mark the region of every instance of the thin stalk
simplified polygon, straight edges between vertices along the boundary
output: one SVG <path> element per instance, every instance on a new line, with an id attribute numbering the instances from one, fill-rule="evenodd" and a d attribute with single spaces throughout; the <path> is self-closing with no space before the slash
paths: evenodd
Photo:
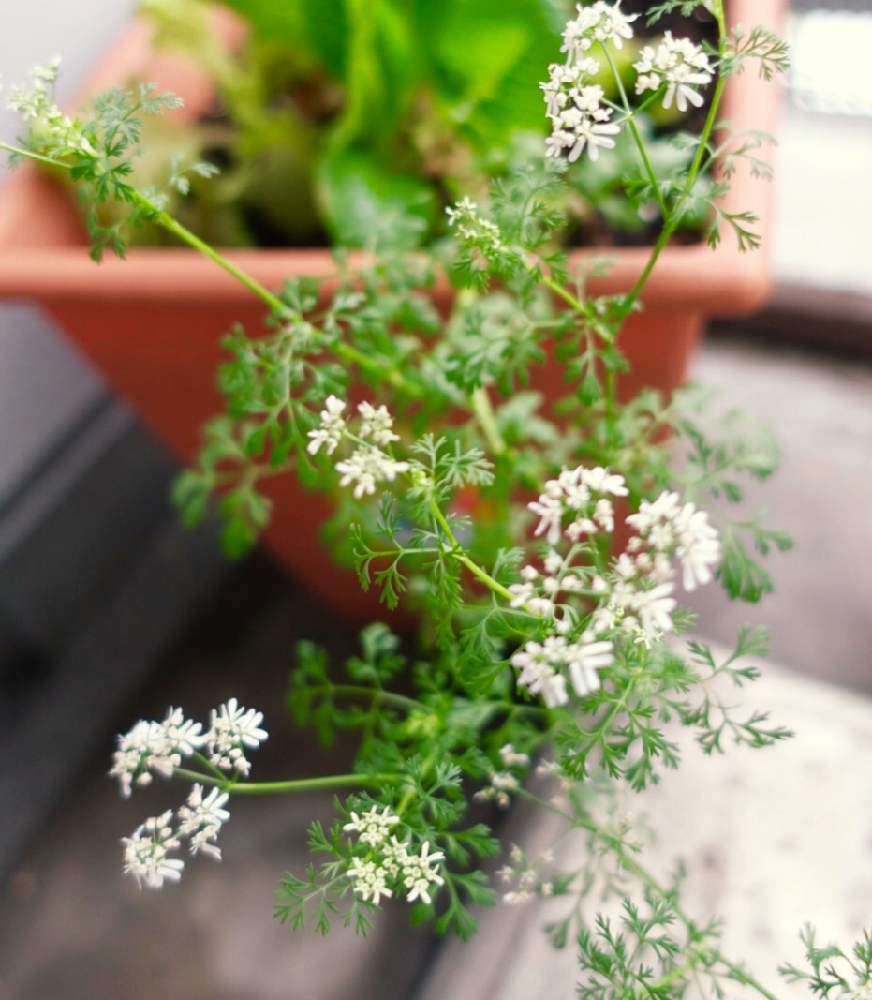
<path id="1" fill-rule="evenodd" d="M 356 697 L 366 697 L 373 701 L 377 701 L 387 705 L 392 705 L 408 712 L 422 710 L 426 710 L 426 706 L 421 702 L 412 698 L 379 689 L 369 688 L 362 686 L 346 684 L 332 684 L 318 685 L 307 690 L 314 691 L 329 691 L 341 696 Z"/>
<path id="2" fill-rule="evenodd" d="M 605 56 L 616 82 L 623 105 L 623 109 L 626 115 L 626 121 L 639 153 L 659 206 L 664 220 L 669 216 L 669 209 L 660 187 L 659 181 L 649 158 L 644 142 L 636 124 L 634 115 L 621 77 L 612 55 L 605 43 L 600 42 L 600 46 Z"/>
<path id="3" fill-rule="evenodd" d="M 587 313 L 586 309 L 582 301 L 575 296 L 567 289 L 549 276 L 539 273 L 539 280 L 556 295 L 560 298 L 581 316 L 586 317 Z M 531 266 L 530 271 L 536 271 L 535 266 Z"/>
<path id="4" fill-rule="evenodd" d="M 176 768 L 174 774 L 198 783 L 213 785 L 232 795 L 270 795 L 323 790 L 332 788 L 380 785 L 400 779 L 396 774 L 339 774 L 315 778 L 253 783 L 245 782 L 235 782 L 226 777 L 221 779 L 183 768 Z"/>
<path id="5" fill-rule="evenodd" d="M 447 520 L 433 497 L 430 497 L 430 508 L 437 523 L 451 544 L 454 557 L 489 589 L 509 602 L 513 599 L 512 593 L 466 555 L 463 548 L 456 538 Z"/>
<path id="6" fill-rule="evenodd" d="M 216 767 L 211 762 L 207 757 L 198 751 L 194 751 L 193 757 L 217 779 L 221 781 L 225 780 L 226 776 Z"/>
<path id="7" fill-rule="evenodd" d="M 507 447 L 498 427 L 494 410 L 488 393 L 482 386 L 473 391 L 470 397 L 470 404 L 485 437 L 494 455 L 498 457 L 504 455 L 507 451 Z"/>
<path id="8" fill-rule="evenodd" d="M 466 555 L 459 555 L 458 560 L 481 582 L 496 594 L 508 601 L 512 600 L 514 595 L 506 588 L 485 571 Z"/>
<path id="9" fill-rule="evenodd" d="M 149 199 L 132 186 L 130 190 L 134 204 L 145 210 L 157 224 L 212 261 L 225 271 L 267 305 L 279 316 L 287 317 L 291 312 L 286 304 L 276 295 L 210 245 L 180 223 L 168 213 L 160 209 Z"/>
<path id="10" fill-rule="evenodd" d="M 12 154 L 37 161 L 52 166 L 68 170 L 69 166 L 62 161 L 35 153 L 8 143 L 0 141 L 0 148 Z"/>

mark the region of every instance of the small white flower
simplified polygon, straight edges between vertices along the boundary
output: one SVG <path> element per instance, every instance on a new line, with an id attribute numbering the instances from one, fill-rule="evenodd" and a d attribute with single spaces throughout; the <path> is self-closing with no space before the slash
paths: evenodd
<path id="1" fill-rule="evenodd" d="M 556 574 L 563 568 L 563 559 L 557 552 L 552 550 L 546 556 L 544 560 L 544 568 L 548 574 Z"/>
<path id="2" fill-rule="evenodd" d="M 146 785 L 151 783 L 154 772 L 169 779 L 184 757 L 191 754 L 205 742 L 205 736 L 200 734 L 201 725 L 185 718 L 181 709 L 169 708 L 165 721 L 139 721 L 125 734 L 118 736 L 117 745 L 109 775 L 119 779 L 122 796 L 126 798 L 130 796 L 133 784 Z"/>
<path id="3" fill-rule="evenodd" d="M 708 521 L 708 515 L 703 511 L 697 510 L 693 503 L 687 503 L 678 516 L 675 523 L 678 540 L 676 553 L 683 566 L 683 582 L 686 589 L 692 592 L 697 586 L 709 583 L 713 577 L 713 569 L 720 560 L 720 548 L 718 532 Z"/>
<path id="4" fill-rule="evenodd" d="M 350 821 L 344 825 L 344 830 L 358 833 L 360 841 L 372 847 L 377 847 L 384 843 L 388 838 L 391 828 L 400 822 L 400 818 L 393 814 L 387 805 L 380 813 L 377 806 L 374 806 L 360 815 L 352 811 Z"/>
<path id="5" fill-rule="evenodd" d="M 407 462 L 395 460 L 375 446 L 365 445 L 356 449 L 349 458 L 336 464 L 336 469 L 341 475 L 340 486 L 354 485 L 353 493 L 356 499 L 360 499 L 365 495 L 373 495 L 378 484 L 384 482 L 393 482 L 399 474 L 409 471 L 410 466 Z"/>
<path id="6" fill-rule="evenodd" d="M 232 698 L 211 713 L 211 727 L 205 737 L 209 759 L 214 766 L 224 770 L 235 770 L 244 776 L 249 773 L 251 766 L 245 755 L 245 748 L 256 749 L 268 736 L 267 732 L 260 727 L 264 713 L 251 709 L 245 709 L 240 706 L 236 698 Z"/>
<path id="7" fill-rule="evenodd" d="M 524 687 L 532 694 L 539 694 L 549 709 L 568 704 L 565 678 L 554 669 L 552 662 L 558 642 L 566 642 L 560 637 L 552 637 L 544 646 L 531 640 L 520 650 L 513 654 L 510 662 L 519 672 L 518 685 Z"/>
<path id="8" fill-rule="evenodd" d="M 169 857 L 170 852 L 179 848 L 180 842 L 170 826 L 172 812 L 168 811 L 159 816 L 149 818 L 135 830 L 131 836 L 121 839 L 124 846 L 124 873 L 133 876 L 139 884 L 154 889 L 161 889 L 165 881 L 178 881 L 184 868 L 184 861 Z"/>
<path id="9" fill-rule="evenodd" d="M 185 804 L 178 809 L 179 826 L 178 835 L 189 837 L 191 854 L 195 855 L 201 851 L 220 861 L 222 852 L 214 843 L 223 825 L 229 818 L 229 812 L 224 808 L 230 796 L 215 786 L 204 798 L 201 784 L 194 784 Z"/>
<path id="10" fill-rule="evenodd" d="M 618 125 L 610 123 L 596 123 L 586 118 L 575 127 L 575 141 L 567 157 L 570 162 L 574 162 L 579 158 L 586 148 L 590 159 L 594 161 L 598 160 L 600 148 L 614 148 L 615 143 L 611 136 L 618 134 L 620 130 Z"/>
<path id="11" fill-rule="evenodd" d="M 577 18 L 568 22 L 564 34 L 564 44 L 561 50 L 567 52 L 568 61 L 583 58 L 595 41 L 602 42 L 610 42 L 620 49 L 624 41 L 633 38 L 632 22 L 640 15 L 626 15 L 620 8 L 620 0 L 613 4 L 600 0 L 590 6 L 577 5 Z"/>
<path id="12" fill-rule="evenodd" d="M 352 860 L 346 872 L 352 884 L 353 892 L 364 901 L 378 905 L 382 897 L 390 898 L 393 892 L 387 885 L 387 874 L 384 869 L 373 860 L 366 860 L 356 857 Z"/>
<path id="13" fill-rule="evenodd" d="M 332 455 L 341 441 L 346 429 L 346 423 L 342 415 L 347 403 L 330 394 L 325 401 L 325 407 L 320 414 L 321 425 L 316 429 L 308 432 L 309 442 L 307 448 L 308 454 L 316 455 L 323 445 L 326 455 Z"/>
<path id="14" fill-rule="evenodd" d="M 439 874 L 438 863 L 444 859 L 444 853 L 440 851 L 430 852 L 430 843 L 425 841 L 419 855 L 409 855 L 404 869 L 403 876 L 404 885 L 407 890 L 406 902 L 413 902 L 417 899 L 421 899 L 425 903 L 430 904 L 432 900 L 430 890 L 433 885 L 440 886 L 444 885 L 444 878 Z"/>
<path id="15" fill-rule="evenodd" d="M 645 46 L 634 67 L 639 75 L 636 86 L 636 93 L 641 94 L 649 90 L 655 91 L 665 86 L 663 107 L 669 109 L 675 103 L 680 112 L 686 112 L 689 104 L 700 108 L 705 101 L 698 89 L 708 86 L 714 78 L 714 69 L 702 48 L 686 38 L 675 38 L 667 31 L 658 46 Z"/>
<path id="16" fill-rule="evenodd" d="M 510 607 L 515 608 L 524 608 L 530 599 L 532 599 L 535 592 L 532 584 L 528 582 L 521 584 L 511 584 L 508 589 L 512 596 L 510 603 Z"/>
<path id="17" fill-rule="evenodd" d="M 582 480 L 589 490 L 617 497 L 625 497 L 629 494 L 624 477 L 610 472 L 602 467 L 595 467 L 594 469 L 581 469 Z"/>
<path id="18" fill-rule="evenodd" d="M 652 548 L 653 555 L 642 553 L 636 557 L 635 566 L 657 582 L 664 583 L 672 578 L 671 559 L 676 556 L 682 564 L 684 587 L 689 590 L 710 582 L 721 554 L 718 533 L 708 520 L 708 515 L 689 502 L 682 504 L 677 492 L 664 492 L 653 502 L 643 501 L 637 514 L 628 516 L 627 522 L 639 535 L 631 549 L 638 551 L 645 542 Z"/>
<path id="19" fill-rule="evenodd" d="M 613 664 L 613 645 L 611 641 L 596 641 L 594 637 L 585 635 L 580 641 L 569 648 L 567 652 L 567 658 L 570 680 L 577 696 L 584 697 L 598 690 L 600 686 L 598 671 Z"/>
<path id="20" fill-rule="evenodd" d="M 534 597 L 525 603 L 526 610 L 532 615 L 542 618 L 553 617 L 555 610 L 555 606 L 553 601 L 545 597 Z"/>
<path id="21" fill-rule="evenodd" d="M 649 590 L 638 592 L 633 603 L 640 619 L 642 632 L 646 639 L 654 639 L 665 633 L 671 632 L 673 627 L 672 614 L 677 603 L 672 596 L 674 586 L 670 583 L 663 583 Z"/>
<path id="22" fill-rule="evenodd" d="M 400 439 L 392 430 L 393 422 L 391 414 L 384 405 L 374 408 L 369 402 L 362 402 L 357 408 L 362 419 L 360 429 L 360 436 L 373 441 L 377 445 L 384 446 Z"/>
<path id="23" fill-rule="evenodd" d="M 528 504 L 528 509 L 539 517 L 540 521 L 535 531 L 536 536 L 546 534 L 546 539 L 551 546 L 555 545 L 560 541 L 563 512 L 563 505 L 562 500 L 543 493 L 538 500 Z"/>
<path id="24" fill-rule="evenodd" d="M 477 204 L 468 197 L 465 197 L 446 209 L 448 224 L 463 241 L 482 251 L 486 255 L 496 253 L 505 249 L 501 239 L 498 227 L 480 214 Z"/>

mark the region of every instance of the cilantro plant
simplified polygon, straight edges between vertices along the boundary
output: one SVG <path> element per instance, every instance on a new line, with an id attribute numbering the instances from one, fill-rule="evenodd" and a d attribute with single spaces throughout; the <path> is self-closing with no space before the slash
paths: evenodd
<path id="1" fill-rule="evenodd" d="M 730 229 L 743 251 L 756 246 L 753 217 L 727 214 L 718 204 L 741 158 L 760 174 L 759 135 L 734 135 L 718 117 L 726 79 L 754 64 L 765 79 L 786 67 L 785 48 L 766 28 L 730 28 L 721 0 L 661 4 L 650 15 L 705 7 L 715 16 L 719 39 L 710 51 L 669 33 L 637 54 L 635 89 L 646 105 L 708 106 L 702 130 L 666 173 L 657 167 L 612 55 L 633 38 L 636 18 L 603 1 L 579 8 L 564 30 L 562 56 L 542 85 L 551 132 L 544 155 L 495 185 L 484 202 L 460 198 L 446 213 L 452 241 L 428 254 L 384 254 L 357 268 L 339 253 L 331 282 L 291 281 L 277 293 L 262 286 L 168 214 L 163 193 L 138 189 L 129 177 L 144 118 L 176 103 L 149 88 L 105 94 L 83 118 L 66 117 L 53 103 L 54 67 L 35 71 L 31 87 L 11 92 L 26 131 L 7 151 L 70 173 L 87 207 L 97 259 L 106 250 L 123 255 L 127 230 L 144 221 L 165 228 L 236 278 L 266 306 L 269 327 L 261 336 L 233 329 L 220 375 L 227 411 L 206 426 L 200 459 L 177 482 L 176 499 L 187 522 L 196 523 L 213 501 L 224 517 L 226 548 L 235 555 L 250 547 L 271 515 L 263 481 L 287 473 L 335 498 L 334 547 L 390 610 L 402 604 L 421 624 L 414 642 L 379 621 L 362 630 L 359 654 L 338 665 L 313 643 L 301 642 L 287 699 L 291 716 L 328 744 L 341 730 L 356 734 L 359 748 L 350 772 L 296 780 L 251 781 L 251 754 L 267 736 L 262 713 L 231 700 L 213 711 L 206 727 L 175 708 L 120 735 L 111 770 L 126 797 L 158 776 L 191 784 L 183 806 L 146 819 L 124 842 L 124 871 L 152 889 L 182 878 L 181 848 L 220 859 L 217 841 L 234 796 L 336 792 L 334 823 L 310 828 L 311 866 L 280 879 L 274 915 L 289 926 L 327 933 L 337 920 L 365 933 L 386 900 L 405 901 L 413 921 L 467 937 L 476 930 L 476 910 L 497 900 L 492 868 L 504 850 L 492 812 L 521 798 L 554 815 L 587 842 L 578 870 L 558 871 L 551 850 L 533 858 L 513 847 L 497 872 L 508 904 L 547 895 L 566 902 L 566 913 L 546 929 L 554 945 L 578 950 L 580 996 L 592 998 L 684 997 L 691 988 L 719 997 L 744 991 L 776 995 L 720 946 L 720 926 L 689 914 L 681 899 L 681 875 L 662 883 L 647 870 L 639 841 L 616 805 L 681 764 L 674 726 L 690 727 L 705 754 L 770 747 L 790 734 L 759 709 L 737 709 L 735 691 L 753 684 L 766 646 L 762 632 L 744 629 L 725 658 L 691 635 L 695 622 L 680 595 L 718 580 L 731 598 L 757 601 L 772 585 L 757 556 L 790 543 L 753 512 L 711 519 L 702 506 L 715 497 L 741 508 L 744 479 L 769 477 L 778 461 L 775 447 L 731 414 L 707 430 L 710 405 L 697 394 L 619 396 L 622 324 L 643 302 L 646 283 L 685 214 L 708 203 L 712 244 Z M 663 227 L 635 284 L 622 294 L 594 298 L 557 245 L 569 161 L 597 158 L 631 142 L 645 174 L 627 181 L 632 198 L 659 211 Z M 824 996 L 869 995 L 869 941 L 847 955 L 804 932 L 811 973 L 789 966 L 781 970 Z M 548 400 L 529 387 L 536 370 L 551 358 L 563 367 L 565 392 Z M 428 290 L 448 274 L 456 287 L 449 316 L 437 313 Z M 177 191 L 207 168 L 179 164 L 172 179 Z M 603 894 L 623 903 L 618 920 L 596 912 Z M 606 68 L 615 73 L 616 102 L 593 80 Z M 126 208 L 122 221 L 106 226 L 101 212 L 108 201 Z"/>

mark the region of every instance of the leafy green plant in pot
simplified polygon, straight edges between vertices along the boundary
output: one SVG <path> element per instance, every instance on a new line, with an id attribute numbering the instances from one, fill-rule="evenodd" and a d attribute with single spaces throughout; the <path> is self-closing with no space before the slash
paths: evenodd
<path id="1" fill-rule="evenodd" d="M 209 265 L 192 246 L 131 247 L 123 264 L 110 259 L 94 270 L 79 252 L 83 237 L 74 207 L 47 177 L 22 169 L 0 198 L 0 293 L 36 296 L 88 356 L 180 457 L 189 460 L 200 449 L 199 425 L 222 404 L 211 374 L 224 357 L 218 342 L 235 319 L 249 332 L 262 328 L 261 304 L 251 302 L 245 287 Z M 233 163 L 245 170 L 250 142 L 268 143 L 285 128 L 286 107 L 264 122 L 265 102 L 247 90 L 257 75 L 242 72 L 227 53 L 239 45 L 239 23 L 220 17 L 215 42 L 203 57 L 202 33 L 195 31 L 202 69 L 169 54 L 155 55 L 151 26 L 138 24 L 93 81 L 94 91 L 132 78 L 155 79 L 186 96 L 186 105 L 169 116 L 184 127 L 163 135 L 161 156 L 147 153 L 134 162 L 135 169 L 156 169 L 168 195 L 190 184 L 194 197 L 161 203 L 193 214 L 192 222 L 221 219 L 228 241 L 240 242 L 242 225 L 212 208 L 245 203 Z M 468 59 L 454 66 L 451 42 L 459 23 L 447 5 L 442 23 L 418 29 L 429 57 L 417 72 L 427 80 L 433 135 L 451 134 L 451 150 L 479 150 L 496 141 L 503 151 L 489 164 L 471 153 L 424 184 L 434 223 L 398 226 L 397 244 L 439 236 L 443 205 L 469 181 L 473 194 L 483 191 L 487 172 L 517 167 L 517 148 L 507 143 L 508 120 L 521 124 L 534 107 L 541 123 L 542 95 L 538 87 L 561 44 L 547 4 L 513 4 L 506 25 L 534 16 L 547 26 L 542 32 L 514 31 L 534 46 L 534 56 L 503 39 L 501 59 L 478 59 L 496 75 L 485 89 L 482 68 Z M 759 255 L 740 255 L 733 240 L 725 240 L 714 254 L 701 245 L 669 238 L 639 300 L 645 308 L 629 313 L 620 333 L 620 353 L 630 359 L 629 371 L 615 372 L 619 394 L 626 399 L 648 386 L 668 393 L 683 380 L 690 350 L 708 313 L 750 309 L 768 293 L 768 270 Z M 276 476 L 260 479 L 257 492 L 274 511 L 262 537 L 284 562 L 342 609 L 359 616 L 369 611 L 350 573 L 324 573 L 318 535 L 332 508 L 322 495 L 302 490 L 293 478 Z M 643 222 L 637 241 L 656 237 L 656 197 L 636 188 L 647 223 L 623 194 L 623 173 L 632 164 L 632 183 L 645 182 L 635 140 L 623 130 L 595 163 L 583 156 L 576 179 L 555 197 L 570 207 L 597 202 L 597 213 L 564 225 L 563 231 L 598 239 L 606 219 L 612 226 Z M 312 205 L 331 203 L 322 183 L 325 176 L 365 188 L 367 197 L 342 199 L 337 180 L 332 203 L 368 204 L 380 188 L 370 176 L 396 170 L 395 157 L 379 158 L 360 136 L 346 137 L 342 101 L 316 127 L 319 142 L 299 144 L 311 157 L 306 189 Z M 343 278 L 327 249 L 241 248 L 224 255 L 271 292 L 277 292 L 286 278 L 302 275 L 327 278 L 319 292 L 322 307 Z M 608 251 L 571 250 L 573 276 L 592 295 L 629 292 L 644 273 L 651 251 L 645 246 L 609 246 Z M 243 152 L 216 178 L 202 178 L 188 169 L 207 148 L 215 129 L 216 85 L 239 120 L 253 115 L 252 134 L 240 129 Z M 750 71 L 726 80 L 721 109 L 740 131 L 744 125 L 771 127 L 775 104 L 774 91 Z M 361 340 L 356 356 L 363 378 L 389 365 L 395 350 L 427 350 L 434 312 L 421 303 L 417 315 L 398 320 L 395 342 Z M 736 157 L 732 188 L 716 200 L 720 212 L 759 215 L 761 234 L 768 225 L 768 190 L 752 178 L 747 161 Z M 687 149 L 648 144 L 648 127 L 640 117 L 637 123 L 656 171 L 689 167 Z M 537 364 L 530 374 L 532 387 L 553 401 L 565 392 L 561 367 Z M 422 297 L 446 315 L 455 295 L 440 268 Z M 768 0 L 764 8 L 738 0 L 730 6 L 735 20 L 777 19 L 780 3 Z M 360 41 L 342 20 L 313 20 L 298 37 L 329 25 L 349 44 Z M 165 135 L 186 137 L 181 161 L 171 170 Z M 342 170 L 336 149 L 354 160 L 378 163 L 372 170 Z M 408 219 L 406 210 L 386 211 L 375 203 L 367 218 Z M 500 351 L 498 310 L 486 303 L 495 337 L 487 352 Z M 111 241 L 116 229 L 101 205 L 102 241 Z M 144 217 L 145 229 L 167 231 L 178 242 L 179 230 Z M 491 25 L 496 8 L 475 4 L 483 25 Z M 231 545 L 238 548 L 252 532 L 243 523 Z M 501 345 L 511 352 L 522 335 L 514 329 Z M 669 235 L 691 215 L 689 199 Z M 406 188 L 391 183 L 382 189 L 398 199 Z M 171 22 L 172 6 L 164 3 L 164 31 L 170 31 Z M 613 75 L 610 93 L 621 103 L 617 80 Z M 514 79 L 529 81 L 522 99 Z M 421 4 L 418 17 L 428 17 L 433 5 Z M 510 66 L 504 53 L 517 50 L 517 58 Z M 601 73 L 612 73 L 603 57 Z M 624 84 L 634 98 L 632 79 Z M 220 194 L 226 180 L 232 193 Z"/>

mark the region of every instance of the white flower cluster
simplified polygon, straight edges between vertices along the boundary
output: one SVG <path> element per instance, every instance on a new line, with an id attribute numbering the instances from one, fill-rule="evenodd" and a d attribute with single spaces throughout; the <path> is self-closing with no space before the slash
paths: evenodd
<path id="1" fill-rule="evenodd" d="M 529 641 L 512 655 L 511 662 L 518 673 L 518 685 L 541 697 L 546 707 L 555 708 L 569 703 L 569 684 L 579 698 L 595 692 L 600 686 L 599 671 L 614 664 L 615 644 L 623 635 L 648 645 L 673 629 L 675 560 L 680 561 L 686 590 L 709 582 L 721 554 L 717 533 L 705 513 L 673 493 L 665 492 L 654 501 L 643 501 L 638 513 L 628 516 L 627 523 L 635 531 L 626 551 L 611 561 L 608 571 L 600 572 L 590 565 L 574 564 L 591 549 L 583 543 L 601 532 L 610 533 L 615 529 L 613 499 L 628 496 L 624 478 L 603 468 L 564 470 L 557 479 L 548 482 L 538 500 L 527 505 L 539 518 L 536 534 L 545 534 L 550 545 L 569 544 L 566 556 L 552 549 L 544 559 L 543 571 L 530 564 L 521 569 L 521 582 L 511 585 L 511 605 L 542 618 L 547 634 L 542 641 Z M 581 617 L 569 602 L 582 596 L 588 604 Z"/>
<path id="2" fill-rule="evenodd" d="M 609 640 L 600 640 L 594 630 L 586 630 L 575 642 L 561 635 L 547 637 L 542 643 L 531 641 L 511 656 L 511 663 L 518 672 L 518 684 L 533 694 L 539 694 L 547 708 L 557 708 L 569 702 L 565 669 L 577 697 L 583 697 L 597 690 L 600 685 L 598 670 L 613 664 L 613 643 Z"/>
<path id="3" fill-rule="evenodd" d="M 346 407 L 346 402 L 331 394 L 325 401 L 325 407 L 320 413 L 320 426 L 308 433 L 309 441 L 307 448 L 309 454 L 316 455 L 323 446 L 327 456 L 332 455 L 341 442 L 346 430 L 346 424 L 343 414 Z"/>
<path id="4" fill-rule="evenodd" d="M 394 890 L 404 891 L 406 900 L 411 903 L 419 899 L 428 904 L 432 901 L 432 887 L 444 885 L 444 879 L 439 872 L 439 864 L 444 858 L 444 853 L 437 851 L 431 853 L 429 842 L 424 841 L 418 853 L 411 852 L 408 843 L 391 834 L 391 829 L 401 822 L 386 806 L 381 812 L 374 806 L 360 814 L 352 811 L 350 823 L 345 824 L 344 830 L 358 834 L 358 840 L 370 849 L 368 857 L 352 857 L 347 872 L 353 890 L 363 901 L 378 904 L 383 896 L 389 898 L 393 896 Z"/>
<path id="5" fill-rule="evenodd" d="M 163 722 L 141 720 L 135 724 L 129 732 L 117 737 L 118 748 L 113 755 L 113 763 L 109 775 L 119 779 L 122 797 L 130 798 L 133 785 L 149 785 L 153 779 L 153 772 L 165 778 L 169 778 L 185 756 L 189 756 L 205 743 L 207 737 L 201 733 L 201 725 L 185 718 L 182 709 L 170 707 Z"/>
<path id="6" fill-rule="evenodd" d="M 501 252 L 506 249 L 501 239 L 498 227 L 491 221 L 482 216 L 478 205 L 467 196 L 445 209 L 449 225 L 465 243 L 475 247 L 487 255 Z"/>
<path id="7" fill-rule="evenodd" d="M 232 772 L 232 776 L 248 774 L 251 766 L 245 755 L 246 749 L 256 749 L 269 735 L 261 727 L 263 716 L 259 711 L 242 708 L 234 697 L 211 712 L 210 729 L 204 733 L 201 724 L 186 718 L 180 708 L 170 708 L 163 722 L 140 720 L 127 733 L 119 736 L 109 775 L 118 779 L 122 796 L 129 797 L 133 786 L 150 784 L 155 773 L 167 779 L 181 766 L 183 758 L 204 751 L 212 768 Z M 181 838 L 188 838 L 191 855 L 204 853 L 220 861 L 221 853 L 215 842 L 222 827 L 229 817 L 226 805 L 230 795 L 217 786 L 205 794 L 202 784 L 194 784 L 185 804 L 177 810 L 178 830 L 172 831 L 172 810 L 146 820 L 128 837 L 124 838 L 124 872 L 150 888 L 161 888 L 165 880 L 178 881 L 184 866 L 183 861 L 168 856 L 181 846 Z"/>
<path id="8" fill-rule="evenodd" d="M 613 110 L 605 104 L 603 88 L 590 80 L 600 72 L 600 63 L 591 51 L 596 43 L 611 43 L 620 48 L 624 40 L 633 38 L 632 23 L 638 15 L 628 16 L 621 11 L 619 2 L 613 5 L 600 1 L 590 6 L 577 6 L 577 17 L 566 24 L 561 51 L 566 53 L 565 64 L 552 64 L 549 68 L 549 79 L 540 85 L 544 95 L 547 115 L 552 125 L 552 133 L 546 141 L 546 156 L 561 157 L 565 151 L 570 162 L 577 160 L 587 148 L 591 161 L 598 159 L 600 147 L 613 148 L 615 144 L 613 137 L 621 130 L 612 120 Z"/>
<path id="9" fill-rule="evenodd" d="M 554 882 L 543 877 L 543 869 L 553 864 L 555 857 L 552 849 L 546 849 L 532 864 L 519 846 L 513 845 L 510 852 L 510 864 L 503 865 L 496 873 L 499 880 L 504 883 L 510 883 L 517 880 L 517 889 L 504 892 L 503 901 L 511 906 L 527 902 L 537 897 L 546 898 L 554 895 Z"/>
<path id="10" fill-rule="evenodd" d="M 252 766 L 245 755 L 245 749 L 257 749 L 262 741 L 268 738 L 267 732 L 259 727 L 264 717 L 262 712 L 241 707 L 233 697 L 216 710 L 212 710 L 210 730 L 203 736 L 210 764 L 222 770 L 230 770 L 247 777 Z"/>
<path id="11" fill-rule="evenodd" d="M 352 433 L 343 415 L 346 408 L 346 402 L 332 395 L 325 400 L 325 407 L 320 414 L 320 425 L 308 433 L 309 440 L 307 451 L 314 456 L 323 448 L 327 455 L 332 455 L 343 441 L 347 440 L 356 446 L 348 458 L 336 463 L 335 468 L 341 475 L 340 486 L 354 485 L 353 495 L 358 499 L 366 495 L 374 495 L 378 483 L 394 481 L 398 475 L 409 470 L 409 464 L 395 459 L 382 449 L 400 438 L 393 432 L 393 419 L 385 406 L 374 407 L 368 402 L 363 402 L 357 407 L 360 420 L 357 434 Z"/>
<path id="12" fill-rule="evenodd" d="M 708 86 L 714 77 L 714 69 L 702 48 L 687 38 L 675 38 L 668 30 L 657 46 L 645 46 L 634 67 L 639 75 L 636 84 L 636 93 L 640 95 L 649 90 L 657 91 L 666 86 L 662 106 L 669 110 L 674 102 L 680 112 L 686 112 L 689 104 L 699 108 L 705 101 L 697 88 Z"/>
<path id="13" fill-rule="evenodd" d="M 158 816 L 146 819 L 130 837 L 121 838 L 124 848 L 124 873 L 133 876 L 139 884 L 154 889 L 161 889 L 165 881 L 178 882 L 184 869 L 184 861 L 169 855 L 180 848 L 182 837 L 188 837 L 191 855 L 195 855 L 202 851 L 217 860 L 221 860 L 221 851 L 214 843 L 224 823 L 229 817 L 229 812 L 223 808 L 229 796 L 215 787 L 204 798 L 202 785 L 195 784 L 185 804 L 178 811 L 179 826 L 177 832 L 172 829 L 172 809 Z"/>
<path id="14" fill-rule="evenodd" d="M 492 772 L 489 776 L 489 783 L 475 793 L 474 798 L 480 801 L 495 801 L 498 807 L 502 809 L 508 808 L 511 802 L 510 793 L 517 790 L 520 786 L 520 782 L 510 769 L 514 767 L 527 767 L 530 762 L 529 754 L 516 752 L 510 743 L 500 748 L 499 753 L 501 761 L 506 770 Z"/>
<path id="15" fill-rule="evenodd" d="M 713 570 L 720 558 L 720 547 L 717 530 L 709 523 L 707 514 L 690 502 L 683 503 L 676 492 L 664 492 L 654 502 L 642 501 L 639 512 L 628 517 L 627 522 L 636 532 L 638 537 L 631 540 L 628 547 L 634 554 L 637 567 L 643 571 L 652 570 L 656 579 L 669 579 L 671 574 L 665 569 L 673 557 L 677 557 L 682 565 L 684 588 L 691 591 L 713 579 Z"/>
<path id="16" fill-rule="evenodd" d="M 18 114 L 33 133 L 37 134 L 49 153 L 55 152 L 62 153 L 76 148 L 86 155 L 95 155 L 94 147 L 82 131 L 81 125 L 62 112 L 55 103 L 54 92 L 60 65 L 60 57 L 56 57 L 45 67 L 35 66 L 30 72 L 30 87 L 18 86 L 11 87 L 6 103 L 9 110 Z"/>
<path id="17" fill-rule="evenodd" d="M 204 798 L 203 787 L 199 784 L 195 784 L 185 804 L 177 810 L 180 822 L 179 834 L 189 837 L 191 854 L 196 855 L 201 851 L 217 860 L 221 860 L 221 851 L 214 843 L 222 826 L 229 818 L 229 812 L 224 808 L 228 801 L 230 795 L 214 786 Z"/>
<path id="18" fill-rule="evenodd" d="M 594 534 L 600 530 L 610 532 L 614 531 L 614 513 L 611 497 L 621 498 L 629 495 L 623 476 L 613 474 L 600 467 L 589 469 L 580 467 L 574 470 L 564 470 L 557 479 L 547 482 L 539 500 L 528 505 L 528 509 L 541 517 L 535 535 L 545 534 L 549 544 L 553 546 L 558 543 L 563 532 L 563 518 L 568 511 L 576 517 L 565 533 L 573 541 L 578 541 L 583 534 Z"/>
<path id="19" fill-rule="evenodd" d="M 611 44 L 620 50 L 624 41 L 634 38 L 633 23 L 640 15 L 627 15 L 620 8 L 620 2 L 613 4 L 599 1 L 589 6 L 576 6 L 577 16 L 568 22 L 564 31 L 561 52 L 565 53 L 565 63 L 549 66 L 549 80 L 540 84 L 553 133 L 546 139 L 546 156 L 557 158 L 566 155 L 570 163 L 576 161 L 586 149 L 591 160 L 598 160 L 600 148 L 613 148 L 621 126 L 613 121 L 613 108 L 606 103 L 603 88 L 594 82 L 602 67 L 595 53 L 595 45 Z M 674 103 L 683 114 L 689 106 L 702 107 L 703 97 L 699 90 L 713 81 L 714 69 L 702 47 L 686 38 L 676 38 L 668 31 L 656 46 L 645 46 L 634 66 L 637 73 L 636 91 L 638 95 L 664 88 L 663 107 L 669 109 Z"/>
<path id="20" fill-rule="evenodd" d="M 155 889 L 161 888 L 165 880 L 177 882 L 181 876 L 185 864 L 182 860 L 169 857 L 170 852 L 180 847 L 180 841 L 170 826 L 173 811 L 169 810 L 160 816 L 147 818 L 134 832 L 130 837 L 123 838 L 124 850 L 124 873 L 134 876 L 139 883 Z"/>

